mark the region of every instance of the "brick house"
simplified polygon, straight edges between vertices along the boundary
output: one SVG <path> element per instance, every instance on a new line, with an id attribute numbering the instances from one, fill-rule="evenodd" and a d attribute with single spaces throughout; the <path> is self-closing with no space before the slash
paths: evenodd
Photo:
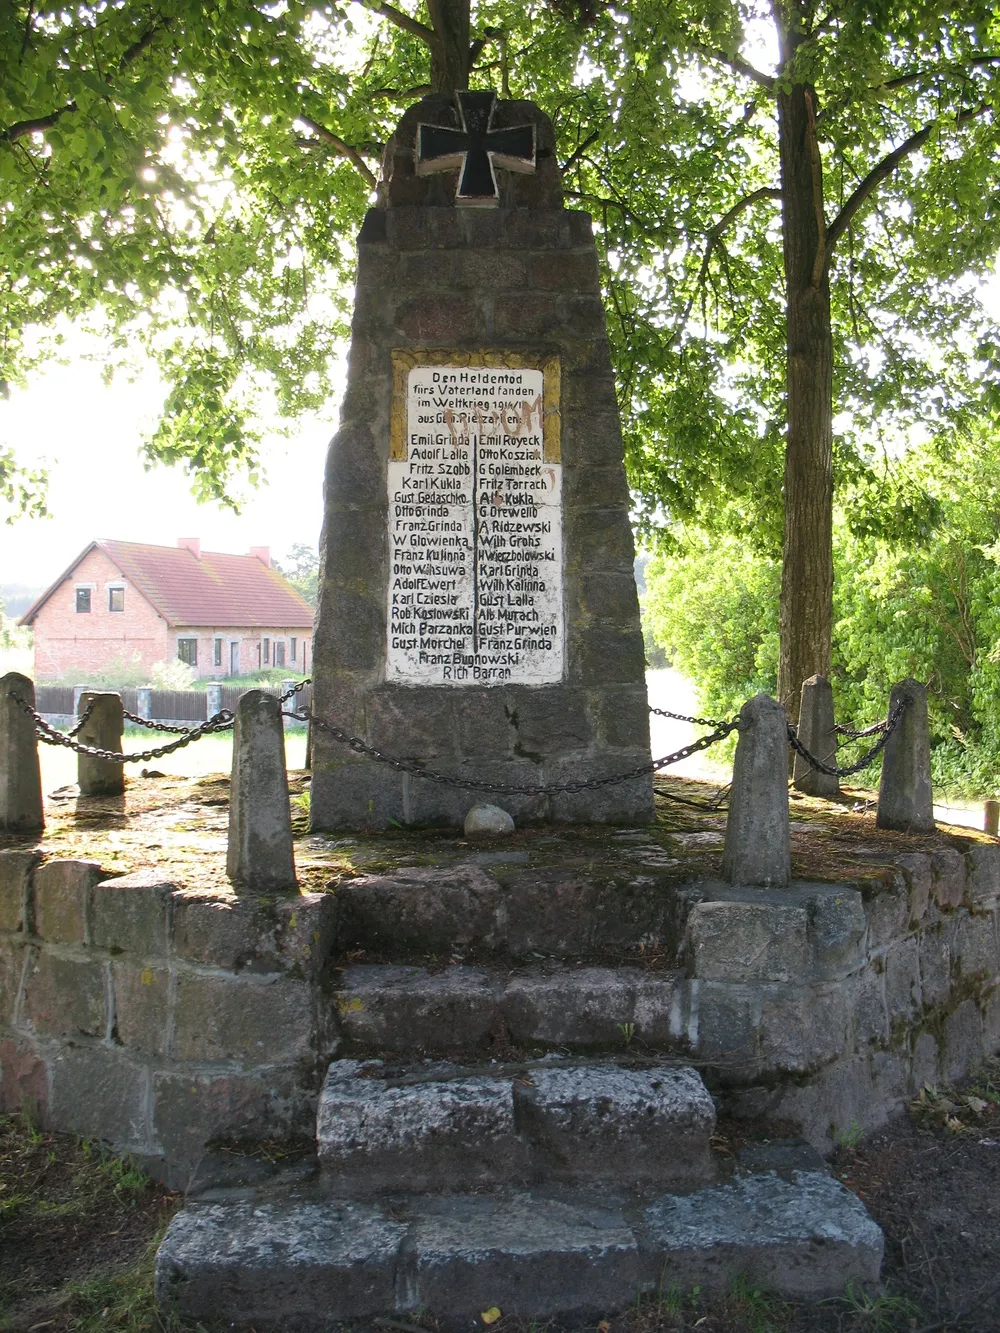
<path id="1" fill-rule="evenodd" d="M 61 576 L 32 605 L 18 623 L 34 627 L 35 678 L 81 677 L 120 661 L 124 668 L 138 664 L 145 668 L 177 658 L 190 664 L 201 679 L 251 674 L 263 667 L 285 668 L 291 675 L 306 672 L 311 665 L 313 609 L 271 564 L 268 547 L 256 547 L 246 556 L 201 551 L 199 539 L 179 539 L 176 548 L 109 540 L 93 541 Z"/>

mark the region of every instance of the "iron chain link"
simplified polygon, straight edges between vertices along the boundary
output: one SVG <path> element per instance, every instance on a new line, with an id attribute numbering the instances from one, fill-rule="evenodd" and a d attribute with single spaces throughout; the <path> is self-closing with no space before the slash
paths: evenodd
<path id="1" fill-rule="evenodd" d="M 75 733 L 63 733 L 50 726 L 33 707 L 11 690 L 10 696 L 21 710 L 34 720 L 37 737 L 47 744 L 66 747 L 79 754 L 121 764 L 142 761 L 146 762 L 163 757 L 206 735 L 231 729 L 235 715 L 229 710 L 222 710 L 202 724 L 184 732 L 176 741 L 159 748 L 126 754 L 84 744 L 74 739 Z"/>
<path id="2" fill-rule="evenodd" d="M 828 765 L 810 753 L 798 738 L 795 726 L 788 725 L 788 739 L 793 749 L 814 769 L 829 776 L 842 777 L 852 776 L 868 766 L 877 755 L 883 750 L 906 708 L 913 701 L 909 696 L 903 696 L 881 727 L 878 741 L 853 765 L 843 767 Z"/>
<path id="3" fill-rule="evenodd" d="M 661 759 L 642 764 L 621 774 L 557 784 L 510 784 L 464 779 L 427 768 L 414 761 L 390 756 L 305 709 L 284 712 L 284 716 L 309 723 L 354 751 L 393 769 L 440 784 L 503 795 L 545 795 L 580 792 L 625 783 L 653 773 L 682 760 L 716 743 L 738 727 L 739 719 L 723 723 L 710 734 Z"/>

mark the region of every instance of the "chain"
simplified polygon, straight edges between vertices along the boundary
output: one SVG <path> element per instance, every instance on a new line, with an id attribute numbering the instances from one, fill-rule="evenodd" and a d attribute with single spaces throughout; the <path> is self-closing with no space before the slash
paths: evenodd
<path id="1" fill-rule="evenodd" d="M 67 734 L 58 731 L 47 723 L 35 709 L 11 690 L 10 696 L 21 710 L 34 720 L 37 736 L 45 743 L 68 748 L 79 754 L 116 763 L 145 762 L 162 757 L 184 747 L 204 735 L 227 730 L 233 726 L 234 716 L 230 710 L 222 710 L 202 724 L 184 733 L 178 740 L 156 749 L 126 754 L 80 743 Z"/>
<path id="2" fill-rule="evenodd" d="M 164 733 L 184 734 L 195 729 L 186 725 L 172 725 L 144 718 L 123 709 L 124 718 L 144 728 Z"/>
<path id="3" fill-rule="evenodd" d="M 82 729 L 89 718 L 95 706 L 94 700 L 87 707 L 76 723 L 66 734 L 70 738 L 75 737 Z"/>
<path id="4" fill-rule="evenodd" d="M 668 719 L 686 722 L 715 729 L 727 725 L 724 721 L 709 718 L 693 717 L 650 706 L 648 711 L 652 714 Z"/>
<path id="5" fill-rule="evenodd" d="M 296 695 L 312 683 L 311 678 L 306 678 L 296 684 L 283 694 L 279 696 L 278 703 L 283 704 Z"/>
<path id="6" fill-rule="evenodd" d="M 850 766 L 840 767 L 828 765 L 811 754 L 798 738 L 796 730 L 791 724 L 788 728 L 788 739 L 793 749 L 814 769 L 828 775 L 838 777 L 846 777 L 854 775 L 866 767 L 883 750 L 906 708 L 912 701 L 910 696 L 904 696 L 899 701 L 883 725 L 877 743 L 856 762 Z"/>
<path id="7" fill-rule="evenodd" d="M 311 724 L 356 752 L 399 771 L 440 784 L 504 795 L 524 795 L 537 796 L 564 793 L 576 793 L 635 780 L 678 762 L 716 743 L 738 727 L 738 718 L 720 725 L 714 732 L 691 743 L 676 752 L 622 773 L 611 776 L 558 784 L 512 784 L 462 779 L 427 768 L 414 761 L 388 755 L 338 727 L 316 716 L 308 708 L 282 712 L 284 716 Z"/>
<path id="8" fill-rule="evenodd" d="M 881 733 L 886 729 L 887 724 L 886 720 L 881 720 L 864 729 L 856 729 L 844 724 L 837 724 L 834 728 L 835 733 L 851 739 L 858 739 Z"/>

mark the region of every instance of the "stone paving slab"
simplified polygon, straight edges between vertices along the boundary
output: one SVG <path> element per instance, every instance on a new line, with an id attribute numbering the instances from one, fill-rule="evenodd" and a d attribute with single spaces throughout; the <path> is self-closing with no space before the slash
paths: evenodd
<path id="1" fill-rule="evenodd" d="M 713 1178 L 709 1142 L 715 1126 L 715 1105 L 696 1070 L 658 1063 L 641 1067 L 537 1062 L 489 1074 L 447 1065 L 391 1067 L 347 1060 L 331 1064 L 316 1113 L 319 1163 L 332 1189 L 365 1195 L 392 1190 L 462 1190 L 485 1184 L 593 1181 L 683 1187 L 702 1184 Z"/>
<path id="2" fill-rule="evenodd" d="M 772 1172 L 737 1177 L 726 1185 L 644 1201 L 603 1190 L 512 1190 L 490 1194 L 397 1198 L 380 1205 L 294 1199 L 191 1205 L 173 1219 L 156 1258 L 156 1291 L 159 1304 L 191 1320 L 251 1322 L 258 1328 L 321 1330 L 345 1319 L 422 1312 L 450 1327 L 471 1327 L 484 1310 L 496 1304 L 506 1316 L 592 1319 L 620 1312 L 641 1294 L 677 1286 L 721 1293 L 740 1274 L 782 1295 L 817 1299 L 842 1293 L 849 1281 L 857 1290 L 877 1288 L 884 1238 L 858 1198 L 822 1172 L 795 1171 L 787 1181 Z"/>

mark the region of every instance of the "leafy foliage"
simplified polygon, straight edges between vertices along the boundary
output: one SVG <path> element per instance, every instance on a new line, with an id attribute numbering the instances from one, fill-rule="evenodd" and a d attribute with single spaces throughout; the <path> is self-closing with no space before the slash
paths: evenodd
<path id="1" fill-rule="evenodd" d="M 281 564 L 274 562 L 274 567 L 287 578 L 290 582 L 312 606 L 316 607 L 318 600 L 318 585 L 319 557 L 316 548 L 306 543 L 295 543 L 289 550 L 285 561 Z"/>
<path id="2" fill-rule="evenodd" d="M 893 683 L 910 676 L 928 684 L 935 781 L 946 788 L 976 795 L 994 795 L 1000 771 L 1000 727 L 995 706 L 1000 690 L 1000 448 L 994 439 L 981 436 L 946 450 L 929 445 L 913 451 L 898 465 L 894 486 L 926 492 L 937 514 L 937 525 L 903 547 L 879 532 L 857 536 L 843 512 L 837 525 L 834 661 L 833 680 L 838 718 L 865 725 L 883 716 Z M 732 710 L 757 689 L 775 690 L 778 573 L 775 562 L 730 538 L 711 539 L 698 532 L 686 535 L 684 554 L 659 557 L 648 565 L 645 613 L 649 629 L 678 667 L 697 682 L 705 709 Z"/>

